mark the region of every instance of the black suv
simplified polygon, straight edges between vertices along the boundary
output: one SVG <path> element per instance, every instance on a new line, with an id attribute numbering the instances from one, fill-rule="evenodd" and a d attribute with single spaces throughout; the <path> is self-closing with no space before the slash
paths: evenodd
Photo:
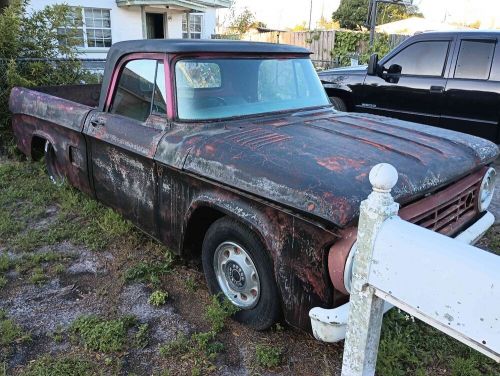
<path id="1" fill-rule="evenodd" d="M 500 31 L 459 31 L 455 32 L 427 32 L 416 35 L 406 40 L 379 61 L 377 55 L 372 55 L 368 66 L 351 67 L 328 70 L 318 73 L 331 101 L 338 110 L 345 111 L 368 112 L 441 127 L 476 135 L 500 144 L 499 122 L 500 118 L 500 49 L 497 45 L 500 35 Z"/>

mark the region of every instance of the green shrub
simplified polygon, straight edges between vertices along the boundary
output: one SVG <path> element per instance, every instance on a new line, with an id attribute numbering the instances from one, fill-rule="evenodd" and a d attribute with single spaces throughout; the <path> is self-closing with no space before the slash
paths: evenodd
<path id="1" fill-rule="evenodd" d="M 75 23 L 68 16 L 71 8 L 66 5 L 56 5 L 48 6 L 41 10 L 27 12 L 28 0 L 11 0 L 0 14 L 0 152 L 4 151 L 12 155 L 15 151 L 12 132 L 10 128 L 10 114 L 8 108 L 8 100 L 11 88 L 15 86 L 35 86 L 77 83 L 83 81 L 95 81 L 92 75 L 83 70 L 80 62 L 76 58 L 76 38 L 72 38 L 76 33 Z M 57 30 L 66 27 L 67 37 L 62 40 Z"/>

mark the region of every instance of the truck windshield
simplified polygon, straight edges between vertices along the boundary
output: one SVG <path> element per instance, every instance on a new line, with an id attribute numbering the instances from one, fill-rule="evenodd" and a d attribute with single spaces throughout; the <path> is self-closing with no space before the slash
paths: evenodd
<path id="1" fill-rule="evenodd" d="M 178 61 L 175 66 L 177 103 L 178 118 L 186 120 L 204 120 L 226 118 L 230 117 L 329 105 L 328 99 L 310 60 L 305 58 L 265 59 L 190 59 Z"/>

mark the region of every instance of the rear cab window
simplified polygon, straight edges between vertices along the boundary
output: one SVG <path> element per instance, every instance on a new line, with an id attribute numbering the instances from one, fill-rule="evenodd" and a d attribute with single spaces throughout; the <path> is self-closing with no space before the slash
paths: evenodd
<path id="1" fill-rule="evenodd" d="M 422 41 L 411 44 L 384 63 L 384 69 L 388 69 L 391 65 L 396 64 L 402 66 L 401 75 L 430 76 L 441 77 L 443 74 L 449 48 L 449 41 Z"/>
<path id="2" fill-rule="evenodd" d="M 162 60 L 148 59 L 129 60 L 123 68 L 118 79 L 114 95 L 109 110 L 110 113 L 124 116 L 141 122 L 145 122 L 151 114 L 167 114 L 164 64 Z"/>
<path id="3" fill-rule="evenodd" d="M 454 74 L 454 78 L 486 80 L 489 78 L 494 54 L 496 41 L 490 40 L 462 40 L 461 42 Z"/>

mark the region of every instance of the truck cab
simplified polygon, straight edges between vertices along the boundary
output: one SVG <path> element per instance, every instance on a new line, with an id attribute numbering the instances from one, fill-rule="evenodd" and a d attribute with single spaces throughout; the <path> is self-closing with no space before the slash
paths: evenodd
<path id="1" fill-rule="evenodd" d="M 464 31 L 466 32 L 431 32 L 418 34 L 406 40 L 379 61 L 376 57 L 371 57 L 369 66 L 355 67 L 327 70 L 319 74 L 328 95 L 336 108 L 342 111 L 364 112 L 392 117 L 440 127 L 471 134 L 485 138 L 496 143 L 500 142 L 499 126 L 500 82 L 500 53 L 497 45 L 500 32 Z"/>

